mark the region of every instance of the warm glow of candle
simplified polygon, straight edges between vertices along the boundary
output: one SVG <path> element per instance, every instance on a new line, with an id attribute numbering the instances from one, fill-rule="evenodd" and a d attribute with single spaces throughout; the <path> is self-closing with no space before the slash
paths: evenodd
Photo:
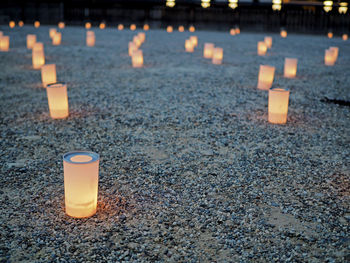
<path id="1" fill-rule="evenodd" d="M 0 51 L 5 52 L 9 51 L 10 41 L 10 40 L 9 36 L 5 36 L 3 35 L 1 36 L 0 37 Z"/>
<path id="2" fill-rule="evenodd" d="M 119 24 L 118 26 L 118 30 L 121 31 L 124 29 L 124 25 L 123 24 Z"/>
<path id="3" fill-rule="evenodd" d="M 203 54 L 204 58 L 211 58 L 213 57 L 214 47 L 215 47 L 213 43 L 205 43 L 204 46 Z"/>
<path id="4" fill-rule="evenodd" d="M 19 27 L 23 27 L 24 26 L 24 22 L 23 21 L 19 21 L 18 23 Z"/>
<path id="5" fill-rule="evenodd" d="M 275 67 L 266 65 L 260 65 L 258 79 L 258 83 L 257 88 L 261 90 L 267 90 L 271 88 L 272 84 L 274 79 Z"/>
<path id="6" fill-rule="evenodd" d="M 195 27 L 194 26 L 190 26 L 189 29 L 190 32 L 195 32 Z"/>
<path id="7" fill-rule="evenodd" d="M 264 41 L 259 41 L 257 47 L 257 52 L 259 56 L 265 56 L 265 55 L 267 51 L 267 47 Z"/>
<path id="8" fill-rule="evenodd" d="M 28 49 L 32 49 L 34 45 L 36 42 L 36 35 L 30 34 L 28 34 L 26 39 L 27 43 L 27 47 Z"/>
<path id="9" fill-rule="evenodd" d="M 335 53 L 333 53 L 334 57 L 333 60 L 334 58 L 334 62 L 336 62 L 338 57 L 339 52 L 339 48 L 337 47 L 330 47 L 329 50 L 331 50 Z"/>
<path id="10" fill-rule="evenodd" d="M 65 211 L 68 216 L 79 218 L 89 217 L 95 214 L 97 209 L 98 188 L 99 170 L 99 155 L 93 152 L 79 151 L 71 152 L 64 154 L 63 159 L 64 181 L 65 205 Z"/>
<path id="11" fill-rule="evenodd" d="M 142 44 L 143 42 L 144 44 L 146 37 L 146 36 L 145 32 L 139 32 L 138 35 L 138 37 Z"/>
<path id="12" fill-rule="evenodd" d="M 173 27 L 171 26 L 167 26 L 166 32 L 167 30 L 168 33 L 172 33 L 173 31 Z"/>
<path id="13" fill-rule="evenodd" d="M 198 40 L 197 36 L 190 36 L 190 38 L 189 38 L 195 48 L 196 47 L 198 46 Z"/>
<path id="14" fill-rule="evenodd" d="M 281 30 L 280 35 L 282 38 L 286 38 L 287 36 L 287 31 L 285 30 Z"/>
<path id="15" fill-rule="evenodd" d="M 138 48 L 134 42 L 129 42 L 128 47 L 128 52 L 129 56 L 132 56 L 133 52 L 137 50 Z"/>
<path id="16" fill-rule="evenodd" d="M 63 22 L 59 22 L 58 25 L 59 28 L 61 29 L 65 28 L 65 23 Z"/>
<path id="17" fill-rule="evenodd" d="M 138 68 L 143 66 L 143 55 L 142 50 L 135 50 L 132 54 L 132 65 L 134 68 Z"/>
<path id="18" fill-rule="evenodd" d="M 136 31 L 136 25 L 135 24 L 131 24 L 130 26 L 130 30 L 134 31 L 135 29 Z"/>
<path id="19" fill-rule="evenodd" d="M 235 29 L 230 29 L 230 35 L 236 35 L 236 33 Z"/>
<path id="20" fill-rule="evenodd" d="M 346 41 L 348 40 L 348 35 L 347 34 L 343 34 L 342 37 L 343 40 Z"/>
<path id="21" fill-rule="evenodd" d="M 95 33 L 92 31 L 87 31 L 86 34 L 86 44 L 88 47 L 92 47 L 95 46 Z"/>
<path id="22" fill-rule="evenodd" d="M 186 39 L 188 40 L 185 40 L 185 48 L 186 52 L 192 52 L 194 51 L 194 47 L 192 41 L 190 39 Z"/>
<path id="23" fill-rule="evenodd" d="M 333 39 L 333 33 L 332 32 L 328 32 L 327 37 L 331 39 L 332 37 Z"/>
<path id="24" fill-rule="evenodd" d="M 269 90 L 268 107 L 268 120 L 270 123 L 279 124 L 283 124 L 287 122 L 288 107 L 289 99 L 289 91 L 285 89 L 279 88 L 273 88 Z"/>
<path id="25" fill-rule="evenodd" d="M 60 45 L 61 43 L 62 34 L 59 32 L 58 32 L 53 36 L 52 43 L 54 45 Z"/>
<path id="26" fill-rule="evenodd" d="M 214 64 L 222 64 L 223 54 L 223 48 L 217 47 L 216 48 L 215 47 L 213 51 L 212 62 Z"/>
<path id="27" fill-rule="evenodd" d="M 101 24 L 100 22 L 99 28 L 102 30 L 106 28 L 106 24 L 102 22 Z"/>
<path id="28" fill-rule="evenodd" d="M 34 23 L 34 27 L 37 28 L 41 27 L 40 26 L 40 22 L 39 21 L 35 21 Z"/>
<path id="29" fill-rule="evenodd" d="M 133 41 L 138 48 L 140 47 L 142 43 L 141 40 L 140 40 L 138 35 L 137 35 L 133 37 Z"/>
<path id="30" fill-rule="evenodd" d="M 240 28 L 237 27 L 235 30 L 236 35 L 237 34 L 240 34 Z"/>
<path id="31" fill-rule="evenodd" d="M 178 29 L 179 32 L 184 32 L 185 28 L 184 30 L 184 26 L 179 26 Z"/>
<path id="32" fill-rule="evenodd" d="M 66 84 L 62 83 L 55 83 L 53 84 L 48 84 L 46 87 L 49 109 L 51 118 L 56 119 L 60 119 L 68 117 L 69 113 L 68 105 L 67 86 Z"/>
<path id="33" fill-rule="evenodd" d="M 41 76 L 43 85 L 45 88 L 48 84 L 52 84 L 57 82 L 56 71 L 56 65 L 54 64 L 46 64 L 48 65 L 43 65 L 41 68 Z"/>
<path id="34" fill-rule="evenodd" d="M 56 28 L 50 28 L 49 31 L 49 35 L 52 40 L 54 36 L 57 32 Z"/>
<path id="35" fill-rule="evenodd" d="M 272 45 L 272 37 L 268 36 L 267 35 L 264 39 L 265 45 L 266 43 L 267 48 L 271 49 Z"/>
<path id="36" fill-rule="evenodd" d="M 32 52 L 32 58 L 33 68 L 36 69 L 40 69 L 42 65 L 46 64 L 45 63 L 44 47 L 42 42 L 37 42 L 33 45 Z"/>
<path id="37" fill-rule="evenodd" d="M 335 58 L 334 50 L 327 49 L 326 51 L 325 49 L 325 55 L 324 59 L 325 61 L 325 65 L 329 66 L 333 66 L 335 63 L 334 57 Z"/>
<path id="38" fill-rule="evenodd" d="M 91 27 L 91 23 L 90 22 L 86 22 L 85 25 L 85 29 L 90 29 Z"/>
<path id="39" fill-rule="evenodd" d="M 10 21 L 9 23 L 9 27 L 12 28 L 16 27 L 15 26 L 15 22 L 14 21 Z"/>
<path id="40" fill-rule="evenodd" d="M 284 77 L 288 78 L 292 78 L 296 77 L 297 69 L 297 64 L 298 60 L 294 58 L 285 58 L 284 69 Z"/>
<path id="41" fill-rule="evenodd" d="M 148 24 L 144 24 L 143 29 L 143 30 L 148 31 L 150 28 Z"/>

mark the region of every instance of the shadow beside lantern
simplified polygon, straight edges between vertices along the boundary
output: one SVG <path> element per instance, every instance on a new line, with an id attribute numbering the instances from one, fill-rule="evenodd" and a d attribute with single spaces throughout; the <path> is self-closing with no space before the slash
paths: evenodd
<path id="1" fill-rule="evenodd" d="M 97 153 L 85 151 L 75 151 L 64 154 L 63 158 L 64 178 L 65 206 L 65 210 L 66 214 L 72 217 L 79 218 L 90 217 L 96 213 L 98 192 L 99 162 L 99 156 Z"/>
<path id="2" fill-rule="evenodd" d="M 259 71 L 258 82 L 257 88 L 261 90 L 269 90 L 271 87 L 274 79 L 275 67 L 266 65 L 260 65 Z"/>
<path id="3" fill-rule="evenodd" d="M 268 120 L 270 123 L 279 124 L 285 124 L 287 121 L 288 108 L 289 100 L 289 90 L 280 88 L 272 88 L 269 90 L 268 105 Z"/>
<path id="4" fill-rule="evenodd" d="M 289 78 L 294 78 L 296 77 L 297 69 L 297 64 L 298 60 L 294 58 L 285 58 L 284 69 L 284 77 Z"/>
<path id="5" fill-rule="evenodd" d="M 63 83 L 55 83 L 51 84 L 48 84 L 46 87 L 50 116 L 54 119 L 62 119 L 68 117 L 69 114 L 68 101 L 67 89 L 67 85 Z"/>

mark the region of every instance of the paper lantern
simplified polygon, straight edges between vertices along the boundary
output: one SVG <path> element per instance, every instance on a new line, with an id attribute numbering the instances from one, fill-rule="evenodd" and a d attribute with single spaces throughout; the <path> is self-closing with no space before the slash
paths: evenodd
<path id="1" fill-rule="evenodd" d="M 186 39 L 188 40 L 185 40 L 185 48 L 186 52 L 192 52 L 194 51 L 194 47 L 192 41 L 190 39 Z"/>
<path id="2" fill-rule="evenodd" d="M 332 32 L 328 32 L 327 37 L 331 39 L 332 37 L 333 39 L 333 33 Z"/>
<path id="3" fill-rule="evenodd" d="M 129 42 L 128 47 L 128 52 L 129 56 L 132 56 L 133 52 L 137 50 L 138 48 L 134 42 Z"/>
<path id="4" fill-rule="evenodd" d="M 296 76 L 297 70 L 297 62 L 298 60 L 294 58 L 285 58 L 284 69 L 284 77 L 289 78 L 294 78 Z"/>
<path id="5" fill-rule="evenodd" d="M 134 31 L 135 29 L 136 31 L 136 25 L 135 24 L 131 24 L 130 26 L 130 30 Z"/>
<path id="6" fill-rule="evenodd" d="M 240 29 L 237 27 L 235 30 L 236 35 L 237 34 L 240 34 Z"/>
<path id="7" fill-rule="evenodd" d="M 86 34 L 86 45 L 89 47 L 93 47 L 95 44 L 95 33 L 92 31 L 87 31 Z"/>
<path id="8" fill-rule="evenodd" d="M 46 64 L 45 63 L 44 47 L 42 42 L 37 42 L 33 45 L 32 52 L 32 58 L 33 68 L 36 69 L 40 69 L 42 65 Z"/>
<path id="9" fill-rule="evenodd" d="M 0 37 L 3 36 L 3 32 L 1 30 L 0 33 Z"/>
<path id="10" fill-rule="evenodd" d="M 9 23 L 9 27 L 12 28 L 16 27 L 15 26 L 15 22 L 14 21 L 10 21 Z"/>
<path id="11" fill-rule="evenodd" d="M 326 51 L 325 49 L 325 55 L 324 59 L 325 61 L 325 65 L 329 66 L 333 66 L 335 63 L 335 59 L 334 59 L 335 57 L 334 50 L 327 49 Z"/>
<path id="12" fill-rule="evenodd" d="M 195 32 L 195 27 L 194 26 L 190 26 L 189 29 L 190 32 Z"/>
<path id="13" fill-rule="evenodd" d="M 61 43 L 62 34 L 59 32 L 58 32 L 53 36 L 52 43 L 54 45 L 60 45 Z"/>
<path id="14" fill-rule="evenodd" d="M 267 90 L 271 88 L 272 84 L 274 79 L 275 67 L 266 65 L 260 65 L 258 79 L 258 83 L 257 88 L 261 90 Z"/>
<path id="15" fill-rule="evenodd" d="M 58 26 L 60 29 L 64 29 L 65 27 L 65 23 L 64 22 L 60 22 L 59 21 Z"/>
<path id="16" fill-rule="evenodd" d="M 134 68 L 138 68 L 143 66 L 143 55 L 142 50 L 135 50 L 132 54 L 132 65 Z"/>
<path id="17" fill-rule="evenodd" d="M 184 32 L 184 26 L 179 26 L 178 29 L 179 32 Z"/>
<path id="18" fill-rule="evenodd" d="M 266 43 L 267 48 L 271 49 L 272 45 L 272 37 L 268 36 L 267 35 L 264 39 L 265 45 Z"/>
<path id="19" fill-rule="evenodd" d="M 347 34 L 343 34 L 342 37 L 343 40 L 346 41 L 348 40 L 348 35 Z"/>
<path id="20" fill-rule="evenodd" d="M 332 50 L 334 53 L 333 52 L 334 56 L 334 62 L 336 62 L 338 57 L 339 52 L 339 48 L 337 47 L 330 47 L 329 50 Z"/>
<path id="21" fill-rule="evenodd" d="M 140 47 L 142 43 L 141 40 L 140 40 L 138 35 L 137 35 L 133 37 L 133 41 L 137 47 Z"/>
<path id="22" fill-rule="evenodd" d="M 143 43 L 145 42 L 146 34 L 144 32 L 139 32 L 138 35 L 138 37 L 142 44 Z"/>
<path id="23" fill-rule="evenodd" d="M 205 43 L 204 46 L 203 54 L 204 58 L 211 58 L 213 57 L 214 45 L 213 43 Z"/>
<path id="24" fill-rule="evenodd" d="M 65 211 L 67 215 L 76 218 L 82 218 L 89 217 L 95 214 L 97 209 L 98 188 L 99 172 L 99 156 L 97 153 L 85 151 L 73 151 L 75 152 L 70 152 L 63 155 L 64 184 L 65 202 Z"/>
<path id="25" fill-rule="evenodd" d="M 236 33 L 235 29 L 230 29 L 230 35 L 234 35 L 232 36 L 236 35 Z"/>
<path id="26" fill-rule="evenodd" d="M 9 36 L 4 36 L 3 34 L 0 38 L 0 51 L 5 52 L 9 51 L 10 40 Z"/>
<path id="27" fill-rule="evenodd" d="M 194 47 L 197 47 L 198 43 L 198 39 L 197 36 L 190 36 L 190 38 L 189 38 L 192 43 Z"/>
<path id="28" fill-rule="evenodd" d="M 34 23 L 34 27 L 37 28 L 41 27 L 40 26 L 40 22 L 39 21 L 35 21 Z"/>
<path id="29" fill-rule="evenodd" d="M 287 31 L 285 30 L 281 30 L 280 35 L 282 38 L 286 38 L 287 36 Z"/>
<path id="30" fill-rule="evenodd" d="M 124 29 L 124 25 L 123 24 L 119 24 L 118 27 L 119 32 L 120 31 Z"/>
<path id="31" fill-rule="evenodd" d="M 278 124 L 282 124 L 286 123 L 287 119 L 288 108 L 289 98 L 289 90 L 284 89 L 280 88 L 273 88 L 269 90 L 268 107 L 268 121 L 271 123 Z"/>
<path id="32" fill-rule="evenodd" d="M 69 113 L 68 104 L 67 87 L 66 84 L 62 83 L 54 83 L 52 84 L 48 84 L 46 87 L 49 109 L 51 118 L 56 119 L 60 119 L 68 117 Z"/>
<path id="33" fill-rule="evenodd" d="M 41 76 L 43 85 L 45 88 L 48 84 L 52 84 L 57 82 L 56 71 L 56 65 L 54 64 L 46 64 L 48 65 L 43 65 L 41 68 Z"/>
<path id="34" fill-rule="evenodd" d="M 19 21 L 18 23 L 19 27 L 23 27 L 24 26 L 24 22 L 23 21 Z"/>
<path id="35" fill-rule="evenodd" d="M 148 31 L 150 27 L 148 26 L 150 25 L 146 24 L 143 26 L 143 30 Z"/>
<path id="36" fill-rule="evenodd" d="M 173 27 L 172 26 L 168 26 L 166 30 L 168 33 L 172 33 L 173 31 Z"/>
<path id="37" fill-rule="evenodd" d="M 49 31 L 49 35 L 52 40 L 53 38 L 57 32 L 56 28 L 50 28 Z"/>
<path id="38" fill-rule="evenodd" d="M 90 22 L 86 22 L 85 25 L 85 29 L 90 29 L 91 27 L 91 23 Z"/>
<path id="39" fill-rule="evenodd" d="M 214 64 L 220 64 L 222 63 L 223 55 L 223 48 L 217 47 L 216 48 L 215 47 L 213 51 L 212 62 Z"/>
<path id="40" fill-rule="evenodd" d="M 267 47 L 264 41 L 259 41 L 257 47 L 257 52 L 259 56 L 265 56 L 265 55 L 267 51 Z"/>
<path id="41" fill-rule="evenodd" d="M 28 49 L 32 49 L 34 45 L 36 42 L 36 35 L 30 34 L 28 34 L 26 39 L 27 43 L 27 47 Z"/>
<path id="42" fill-rule="evenodd" d="M 100 22 L 99 28 L 102 30 L 106 28 L 106 25 L 103 21 L 101 24 Z"/>

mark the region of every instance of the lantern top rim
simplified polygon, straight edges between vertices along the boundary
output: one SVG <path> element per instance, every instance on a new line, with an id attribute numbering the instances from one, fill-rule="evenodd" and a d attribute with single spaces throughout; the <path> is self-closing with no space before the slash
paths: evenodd
<path id="1" fill-rule="evenodd" d="M 62 82 L 54 82 L 56 83 L 51 83 L 47 84 L 47 86 L 45 87 L 50 88 L 59 88 L 63 86 L 66 86 L 66 83 Z M 56 65 L 54 64 L 45 64 L 48 65 Z"/>
<path id="2" fill-rule="evenodd" d="M 286 88 L 277 87 L 273 87 L 269 89 L 272 91 L 280 92 L 284 93 L 282 92 L 288 92 L 289 94 L 290 90 Z"/>
<path id="3" fill-rule="evenodd" d="M 80 165 L 81 164 L 87 164 L 95 162 L 99 160 L 99 154 L 90 151 L 86 151 L 80 150 L 82 151 L 72 151 L 64 154 L 63 156 L 63 160 L 68 163 Z M 90 158 L 90 159 L 86 161 L 75 161 L 71 159 L 77 156 L 91 157 Z"/>

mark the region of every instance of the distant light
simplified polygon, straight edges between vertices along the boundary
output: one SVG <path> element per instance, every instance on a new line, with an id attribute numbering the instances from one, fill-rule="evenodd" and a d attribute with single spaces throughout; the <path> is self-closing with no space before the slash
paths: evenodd
<path id="1" fill-rule="evenodd" d="M 340 6 L 338 9 L 339 13 L 341 14 L 345 14 L 347 12 L 348 8 L 348 3 L 344 2 L 342 2 L 341 1 Z"/>
<path id="2" fill-rule="evenodd" d="M 333 2 L 334 1 L 327 1 L 329 0 L 323 2 L 324 6 L 323 8 L 325 12 L 328 12 L 332 10 Z"/>
<path id="3" fill-rule="evenodd" d="M 210 0 L 201 0 L 201 5 L 203 8 L 207 8 L 210 7 Z"/>
<path id="4" fill-rule="evenodd" d="M 228 6 L 233 9 L 237 8 L 238 6 L 238 0 L 230 0 L 227 2 L 229 2 Z"/>
<path id="5" fill-rule="evenodd" d="M 276 11 L 280 11 L 282 7 L 282 1 L 280 0 L 273 0 L 272 3 L 272 10 Z"/>
<path id="6" fill-rule="evenodd" d="M 23 21 L 19 21 L 18 23 L 19 27 L 23 27 L 24 23 Z"/>
<path id="7" fill-rule="evenodd" d="M 166 6 L 168 7 L 172 7 L 171 8 L 175 6 L 175 0 L 167 0 L 166 2 Z"/>

